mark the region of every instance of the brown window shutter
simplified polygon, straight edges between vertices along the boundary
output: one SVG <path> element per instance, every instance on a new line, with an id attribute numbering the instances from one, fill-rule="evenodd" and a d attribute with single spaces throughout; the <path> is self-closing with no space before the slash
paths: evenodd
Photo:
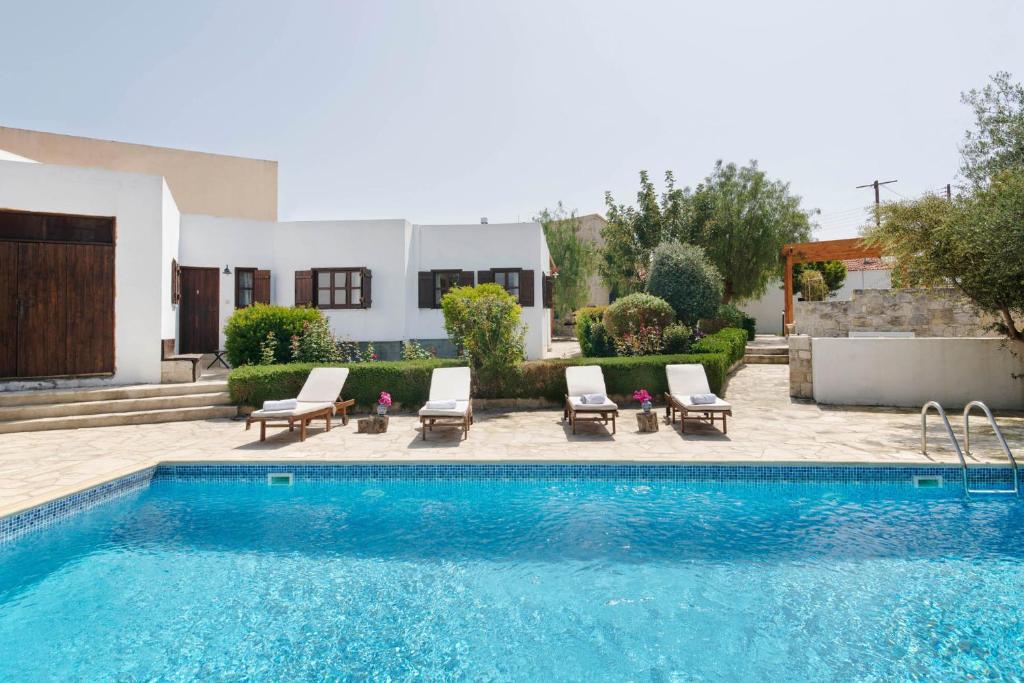
<path id="1" fill-rule="evenodd" d="M 477 280 L 478 284 L 493 283 L 494 279 L 493 270 L 482 270 L 477 272 Z"/>
<path id="2" fill-rule="evenodd" d="M 363 267 L 361 274 L 361 307 L 367 309 L 371 307 L 372 299 L 372 270 Z"/>
<path id="3" fill-rule="evenodd" d="M 181 269 L 176 259 L 172 259 L 171 270 L 172 285 L 171 290 L 171 304 L 179 304 L 181 300 Z"/>
<path id="4" fill-rule="evenodd" d="M 308 270 L 304 271 L 295 271 L 295 306 L 311 306 L 313 303 L 313 271 Z"/>
<path id="5" fill-rule="evenodd" d="M 254 303 L 270 304 L 270 270 L 255 270 L 254 274 L 253 289 L 253 299 Z"/>
<path id="6" fill-rule="evenodd" d="M 543 277 L 543 307 L 547 309 L 553 308 L 554 298 L 554 276 L 545 274 Z"/>
<path id="7" fill-rule="evenodd" d="M 473 287 L 475 284 L 475 276 L 474 271 L 467 271 L 463 270 L 465 271 L 461 271 L 459 280 L 460 286 L 469 287 Z"/>
<path id="8" fill-rule="evenodd" d="M 433 275 L 430 271 L 418 272 L 418 308 L 434 308 L 434 280 Z"/>
<path id="9" fill-rule="evenodd" d="M 519 302 L 521 306 L 527 307 L 531 307 L 535 305 L 534 281 L 534 270 L 522 270 L 520 273 L 520 289 Z"/>

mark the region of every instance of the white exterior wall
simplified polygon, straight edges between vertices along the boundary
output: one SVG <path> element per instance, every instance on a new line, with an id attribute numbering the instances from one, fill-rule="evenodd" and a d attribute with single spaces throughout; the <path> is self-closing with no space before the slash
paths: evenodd
<path id="1" fill-rule="evenodd" d="M 1011 375 L 1024 373 L 1024 361 L 1012 355 L 1002 340 L 993 338 L 813 338 L 812 345 L 814 399 L 819 403 L 843 405 L 875 405 L 919 408 L 929 400 L 938 400 L 946 409 L 961 407 L 972 400 L 981 400 L 994 409 L 1024 410 L 1024 380 L 1014 379 Z"/>
<path id="2" fill-rule="evenodd" d="M 0 161 L 0 207 L 18 210 L 116 217 L 115 256 L 115 373 L 113 378 L 46 380 L 48 385 L 73 386 L 113 383 L 158 383 L 160 379 L 160 339 L 164 309 L 160 304 L 163 248 L 164 197 L 162 181 L 159 177 L 99 170 L 12 161 Z"/>
<path id="3" fill-rule="evenodd" d="M 172 275 L 171 270 L 172 259 L 179 260 L 180 213 L 168 186 L 165 181 L 161 178 L 162 192 L 162 217 L 161 262 L 160 266 L 161 274 L 161 339 L 177 339 L 178 323 L 178 306 L 171 302 Z"/>

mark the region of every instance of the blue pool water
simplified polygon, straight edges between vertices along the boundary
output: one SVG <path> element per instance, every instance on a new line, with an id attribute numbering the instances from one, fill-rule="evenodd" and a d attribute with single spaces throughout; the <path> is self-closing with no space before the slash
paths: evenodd
<path id="1" fill-rule="evenodd" d="M 4 680 L 565 680 L 697 681 L 1018 679 L 1024 675 L 1024 503 L 1005 497 L 964 501 L 956 489 L 921 490 L 903 483 L 861 484 L 539 479 L 517 481 L 364 479 L 296 482 L 292 487 L 270 487 L 263 481 L 156 479 L 148 487 L 0 547 L 0 667 Z"/>

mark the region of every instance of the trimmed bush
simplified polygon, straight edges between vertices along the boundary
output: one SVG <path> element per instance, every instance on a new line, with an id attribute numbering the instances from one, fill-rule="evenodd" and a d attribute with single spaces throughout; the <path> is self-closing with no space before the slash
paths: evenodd
<path id="1" fill-rule="evenodd" d="M 750 316 L 732 304 L 724 304 L 718 307 L 715 317 L 700 321 L 700 330 L 706 334 L 715 333 L 726 328 L 741 328 L 747 331 L 748 341 L 753 341 L 756 334 L 756 319 Z"/>
<path id="2" fill-rule="evenodd" d="M 428 398 L 431 373 L 434 368 L 461 366 L 467 363 L 456 359 L 434 359 L 430 360 L 400 361 L 344 364 L 339 366 L 351 368 L 342 393 L 342 397 L 355 399 L 359 406 L 370 406 L 376 403 L 381 391 L 388 391 L 394 401 L 410 407 L 419 408 Z M 233 401 L 239 405 L 259 407 L 267 400 L 277 400 L 296 397 L 313 367 L 340 367 L 336 365 L 293 363 L 280 365 L 235 367 L 229 374 L 229 390 Z"/>
<path id="3" fill-rule="evenodd" d="M 667 389 L 665 366 L 669 364 L 700 363 L 704 366 L 711 390 L 720 394 L 727 370 L 731 364 L 725 353 L 708 353 L 606 358 L 553 359 L 527 362 L 522 365 L 515 382 L 509 385 L 517 398 L 541 398 L 557 402 L 563 402 L 567 389 L 565 379 L 565 367 L 581 365 L 597 365 L 602 368 L 608 393 L 614 396 L 629 396 L 637 388 L 646 388 L 658 401 Z"/>
<path id="4" fill-rule="evenodd" d="M 673 243 L 663 243 L 654 250 L 647 287 L 648 292 L 667 301 L 680 321 L 692 327 L 699 319 L 713 316 L 723 296 L 723 278 L 701 248 L 691 244 Z"/>
<path id="5" fill-rule="evenodd" d="M 445 294 L 441 301 L 446 331 L 451 341 L 461 348 L 467 356 L 475 374 L 480 375 L 480 381 L 490 384 L 501 384 L 508 375 L 512 373 L 525 356 L 525 327 L 520 320 L 521 308 L 516 299 L 500 285 L 491 282 L 471 287 L 455 287 Z"/>
<path id="6" fill-rule="evenodd" d="M 655 328 L 659 332 L 675 321 L 676 315 L 672 307 L 665 300 L 650 294 L 637 292 L 617 299 L 605 311 L 603 321 L 605 327 L 611 336 L 618 339 L 628 334 L 639 334 L 643 328 Z"/>
<path id="7" fill-rule="evenodd" d="M 675 354 L 688 353 L 693 340 L 693 333 L 692 329 L 685 325 L 680 323 L 676 323 L 665 328 L 662 337 L 663 349 L 665 354 Z"/>
<path id="8" fill-rule="evenodd" d="M 294 308 L 274 305 L 257 304 L 234 310 L 225 327 L 225 347 L 229 364 L 234 367 L 261 363 L 261 344 L 265 350 L 268 332 L 273 332 L 277 347 L 272 348 L 273 358 L 276 363 L 286 363 L 290 361 L 290 341 L 292 336 L 301 334 L 305 323 L 311 323 L 323 318 L 322 314 L 319 310 L 307 308 Z"/>
<path id="9" fill-rule="evenodd" d="M 713 334 L 706 336 L 692 344 L 691 352 L 697 354 L 712 353 L 724 354 L 728 360 L 728 366 L 744 358 L 747 341 L 747 331 L 736 328 L 725 328 Z"/>
<path id="10" fill-rule="evenodd" d="M 608 306 L 596 306 L 579 309 L 575 314 L 576 335 L 581 347 L 581 354 L 585 357 L 610 357 L 615 355 L 614 341 L 603 324 L 603 316 Z"/>

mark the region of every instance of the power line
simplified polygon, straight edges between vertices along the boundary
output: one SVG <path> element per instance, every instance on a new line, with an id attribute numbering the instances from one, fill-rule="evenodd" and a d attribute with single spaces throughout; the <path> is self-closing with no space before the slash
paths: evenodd
<path id="1" fill-rule="evenodd" d="M 876 179 L 871 183 L 859 186 L 854 189 L 863 189 L 869 187 L 873 187 L 874 190 L 876 225 L 880 225 L 880 215 L 877 207 L 880 205 L 880 187 L 890 184 L 898 182 L 896 179 L 887 181 L 880 181 Z"/>

